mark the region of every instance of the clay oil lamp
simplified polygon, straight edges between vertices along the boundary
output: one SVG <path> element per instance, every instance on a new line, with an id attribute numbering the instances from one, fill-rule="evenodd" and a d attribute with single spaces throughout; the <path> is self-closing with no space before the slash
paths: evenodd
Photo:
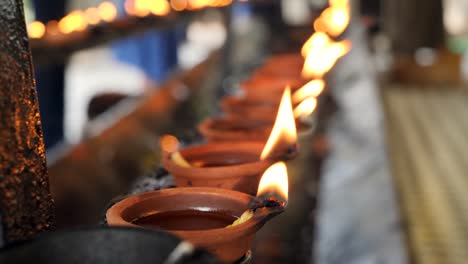
<path id="1" fill-rule="evenodd" d="M 145 193 L 129 197 L 115 204 L 107 211 L 106 216 L 107 221 L 110 226 L 124 226 L 151 229 L 165 230 L 191 243 L 195 246 L 206 250 L 216 256 L 225 263 L 233 263 L 239 260 L 249 251 L 256 232 L 271 218 L 284 211 L 287 202 L 288 192 L 288 177 L 286 167 L 282 161 L 274 164 L 265 171 L 258 187 L 257 196 L 253 196 L 240 192 L 215 188 L 200 187 L 167 189 Z"/>
<path id="2" fill-rule="evenodd" d="M 293 53 L 289 54 L 278 54 L 268 57 L 260 67 L 253 73 L 254 78 L 260 76 L 279 77 L 277 76 L 295 78 L 300 78 L 302 67 L 304 63 L 304 57 L 297 53 Z"/>
<path id="3" fill-rule="evenodd" d="M 271 97 L 276 98 L 285 85 L 291 85 L 293 92 L 307 83 L 307 80 L 316 79 L 322 79 L 325 74 L 334 66 L 337 60 L 343 56 L 351 49 L 351 44 L 347 39 L 339 42 L 334 41 L 323 32 L 315 32 L 304 45 L 301 52 L 305 59 L 302 69 L 296 76 L 283 77 L 264 75 L 254 75 L 252 79 L 241 84 L 241 90 L 246 97 L 259 99 L 264 98 L 269 101 Z"/>
<path id="4" fill-rule="evenodd" d="M 213 118 L 209 118 L 201 122 L 198 127 L 199 132 L 201 133 L 208 142 L 233 141 L 243 141 L 247 140 L 252 141 L 265 141 L 272 130 L 272 122 L 269 120 L 260 120 L 244 119 L 238 116 L 223 116 L 225 117 Z"/>
<path id="5" fill-rule="evenodd" d="M 284 103 L 282 109 L 278 112 L 277 120 L 274 124 L 268 140 L 260 141 L 250 141 L 246 138 L 240 141 L 212 142 L 196 146 L 190 146 L 177 151 L 173 148 L 163 152 L 163 166 L 174 176 L 177 187 L 213 187 L 236 190 L 250 194 L 254 194 L 256 192 L 261 175 L 270 165 L 279 160 L 285 160 L 293 158 L 297 155 L 297 140 L 296 129 L 291 104 Z M 165 144 L 161 143 L 163 149 Z"/>
<path id="6" fill-rule="evenodd" d="M 198 128 L 200 133 L 209 141 L 234 141 L 257 140 L 266 141 L 268 138 L 272 130 L 273 124 L 272 120 L 257 120 L 245 118 L 245 116 L 235 117 L 228 117 L 210 118 L 205 120 L 199 124 Z M 295 121 L 292 112 L 291 95 L 289 87 L 283 90 L 283 95 L 277 111 L 273 108 L 271 108 L 271 115 L 273 115 L 277 112 L 275 123 L 280 122 L 280 119 L 291 119 L 291 123 Z"/>
<path id="7" fill-rule="evenodd" d="M 203 121 L 199 126 L 200 133 L 210 142 L 215 142 L 226 141 L 230 142 L 237 141 L 242 141 L 246 139 L 255 140 L 266 141 L 271 133 L 273 122 L 279 122 L 275 118 L 275 107 L 262 107 L 260 108 L 247 108 L 245 109 L 239 108 L 239 111 L 232 111 L 223 117 L 217 118 L 210 118 Z M 311 114 L 315 109 L 316 105 L 316 100 L 313 96 L 309 98 L 297 103 L 293 112 L 293 118 L 299 133 L 305 132 L 310 133 L 313 128 L 313 118 L 304 118 Z M 290 96 L 289 88 L 284 90 L 284 95 L 281 101 L 278 112 L 281 111 L 281 105 L 284 101 L 289 100 L 289 105 L 293 104 Z M 303 99 L 300 95 L 295 97 Z"/>
<path id="8" fill-rule="evenodd" d="M 253 99 L 273 101 L 277 101 L 282 95 L 285 86 L 290 86 L 292 92 L 293 92 L 303 86 L 307 81 L 299 78 L 289 78 L 265 77 L 261 77 L 263 78 L 250 79 L 241 83 L 240 86 L 240 90 L 241 94 L 248 97 Z"/>
<path id="9" fill-rule="evenodd" d="M 269 95 L 264 98 L 260 97 L 252 97 L 247 94 L 242 96 L 229 96 L 225 97 L 221 100 L 220 107 L 226 115 L 257 120 L 268 120 L 273 121 L 275 117 L 275 113 L 281 99 L 280 95 L 273 94 L 265 90 L 265 95 Z M 297 107 L 301 102 L 309 97 L 317 97 L 321 94 L 325 87 L 325 82 L 320 79 L 310 81 L 303 86 L 293 92 L 292 99 L 293 107 Z"/>

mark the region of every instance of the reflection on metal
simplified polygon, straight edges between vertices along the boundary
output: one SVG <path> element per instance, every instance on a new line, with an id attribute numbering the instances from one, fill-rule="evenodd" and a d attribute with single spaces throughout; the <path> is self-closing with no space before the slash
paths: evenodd
<path id="1" fill-rule="evenodd" d="M 16 0 L 2 1 L 2 7 L 0 11 L 0 64 L 1 69 L 0 80 L 0 211 L 3 234 L 0 241 L 9 242 L 28 239 L 42 231 L 51 229 L 53 222 L 53 203 L 50 197 L 40 119 L 37 100 L 37 96 L 32 75 L 31 59 L 29 50 L 22 6 L 22 1 Z"/>

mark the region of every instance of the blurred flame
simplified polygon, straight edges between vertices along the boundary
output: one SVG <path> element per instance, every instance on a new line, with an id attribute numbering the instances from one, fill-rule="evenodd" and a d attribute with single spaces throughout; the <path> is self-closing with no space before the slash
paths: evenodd
<path id="1" fill-rule="evenodd" d="M 317 105 L 317 99 L 313 97 L 309 97 L 303 101 L 295 108 L 293 113 L 295 118 L 297 119 L 298 118 L 309 115 L 313 113 Z"/>
<path id="2" fill-rule="evenodd" d="M 128 15 L 134 15 L 140 17 L 144 17 L 150 15 L 148 14 L 153 14 L 159 16 L 167 15 L 170 11 L 170 6 L 167 0 L 127 0 L 125 3 L 125 10 Z"/>
<path id="3" fill-rule="evenodd" d="M 274 153 L 274 151 L 280 147 L 286 147 L 288 148 L 296 143 L 297 139 L 297 135 L 295 121 L 292 108 L 290 87 L 289 86 L 285 88 L 278 110 L 278 111 L 274 125 L 269 137 L 263 150 L 260 157 L 263 160 L 267 158 Z"/>
<path id="4" fill-rule="evenodd" d="M 167 15 L 170 11 L 170 7 L 169 3 L 165 0 L 160 0 L 158 1 L 153 1 L 151 6 L 150 4 L 150 12 L 155 15 L 160 16 Z"/>
<path id="5" fill-rule="evenodd" d="M 188 6 L 187 0 L 171 0 L 170 2 L 171 8 L 177 11 L 182 11 L 187 8 L 187 4 Z"/>
<path id="6" fill-rule="evenodd" d="M 188 0 L 188 3 L 190 7 L 190 9 L 199 9 L 205 7 L 209 5 L 211 1 L 209 0 Z"/>
<path id="7" fill-rule="evenodd" d="M 163 135 L 160 139 L 160 145 L 162 150 L 166 152 L 170 153 L 178 151 L 179 146 L 179 142 L 178 140 L 175 136 L 171 135 Z"/>
<path id="8" fill-rule="evenodd" d="M 307 78 L 321 77 L 332 68 L 338 59 L 346 54 L 351 48 L 351 43 L 346 40 L 339 42 L 334 42 L 330 41 L 325 48 L 321 49 L 311 49 L 307 55 L 304 64 L 302 71 L 302 77 Z"/>
<path id="9" fill-rule="evenodd" d="M 98 8 L 93 7 L 89 7 L 85 12 L 85 16 L 87 21 L 90 25 L 97 25 L 100 21 L 101 19 Z"/>
<path id="10" fill-rule="evenodd" d="M 321 79 L 316 79 L 310 81 L 303 86 L 299 89 L 293 94 L 292 99 L 293 104 L 297 104 L 309 97 L 316 97 L 320 95 L 324 89 L 325 85 L 325 82 Z"/>
<path id="11" fill-rule="evenodd" d="M 60 31 L 58 25 L 58 21 L 54 20 L 50 20 L 49 22 L 48 20 L 46 27 L 47 35 L 56 35 L 60 34 Z"/>
<path id="12" fill-rule="evenodd" d="M 330 41 L 328 35 L 322 32 L 315 32 L 304 44 L 302 47 L 301 51 L 301 55 L 305 58 L 306 58 L 308 53 L 323 49 Z"/>
<path id="13" fill-rule="evenodd" d="M 286 202 L 288 201 L 288 176 L 286 164 L 283 162 L 277 162 L 269 167 L 264 173 L 260 180 L 257 193 L 257 197 L 273 194 L 278 195 Z"/>
<path id="14" fill-rule="evenodd" d="M 335 37 L 341 35 L 346 29 L 349 24 L 350 20 L 350 8 L 348 0 L 330 0 L 329 3 L 330 6 L 324 10 L 314 23 L 314 27 L 316 31 L 323 31 Z"/>
<path id="15" fill-rule="evenodd" d="M 135 0 L 126 0 L 124 4 L 125 11 L 127 15 L 132 16 L 136 15 L 135 6 Z"/>
<path id="16" fill-rule="evenodd" d="M 188 5 L 187 8 L 188 9 L 193 10 L 200 9 L 206 7 L 221 7 L 229 5 L 232 3 L 232 0 L 187 0 Z"/>
<path id="17" fill-rule="evenodd" d="M 34 21 L 28 25 L 27 30 L 29 38 L 37 39 L 41 38 L 45 35 L 46 29 L 45 25 L 42 22 L 38 21 Z"/>
<path id="18" fill-rule="evenodd" d="M 88 24 L 84 12 L 79 10 L 75 10 L 70 13 L 60 20 L 58 25 L 59 27 L 60 32 L 67 34 L 72 32 L 75 31 L 81 31 L 85 30 Z"/>
<path id="19" fill-rule="evenodd" d="M 103 2 L 98 6 L 98 10 L 100 18 L 104 21 L 109 22 L 113 21 L 117 16 L 117 10 L 114 4 L 109 2 Z"/>

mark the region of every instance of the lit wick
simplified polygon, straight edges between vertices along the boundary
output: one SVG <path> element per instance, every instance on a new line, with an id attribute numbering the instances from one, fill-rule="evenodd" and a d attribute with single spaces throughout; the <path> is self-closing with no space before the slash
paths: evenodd
<path id="1" fill-rule="evenodd" d="M 260 181 L 256 198 L 250 203 L 249 207 L 240 217 L 227 227 L 235 226 L 246 222 L 257 214 L 265 214 L 269 217 L 272 217 L 283 212 L 287 205 L 288 195 L 288 175 L 286 165 L 284 162 L 277 162 L 268 168 L 264 173 Z"/>

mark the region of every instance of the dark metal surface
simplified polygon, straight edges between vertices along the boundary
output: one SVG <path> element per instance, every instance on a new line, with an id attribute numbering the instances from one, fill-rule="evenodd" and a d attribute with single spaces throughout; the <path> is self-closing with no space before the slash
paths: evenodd
<path id="1" fill-rule="evenodd" d="M 88 264 L 95 263 L 103 264 L 110 263 L 114 264 L 125 263 L 153 264 L 198 263 L 219 263 L 215 258 L 206 252 L 194 249 L 189 245 L 172 235 L 167 233 L 137 229 L 113 227 L 108 229 L 103 227 L 53 232 L 39 237 L 35 240 L 9 247 L 0 251 L 0 263 L 6 264 L 21 263 L 35 263 L 39 264 L 70 263 Z"/>
<path id="2" fill-rule="evenodd" d="M 22 2 L 18 0 L 6 0 L 1 2 L 0 11 L 0 158 L 0 213 L 3 232 L 3 239 L 0 236 L 0 242 L 4 240 L 8 242 L 28 239 L 42 231 L 51 229 L 53 222 L 53 203 L 50 197 L 40 119 L 38 108 L 36 89 L 32 75 L 31 61 L 24 19 Z"/>

